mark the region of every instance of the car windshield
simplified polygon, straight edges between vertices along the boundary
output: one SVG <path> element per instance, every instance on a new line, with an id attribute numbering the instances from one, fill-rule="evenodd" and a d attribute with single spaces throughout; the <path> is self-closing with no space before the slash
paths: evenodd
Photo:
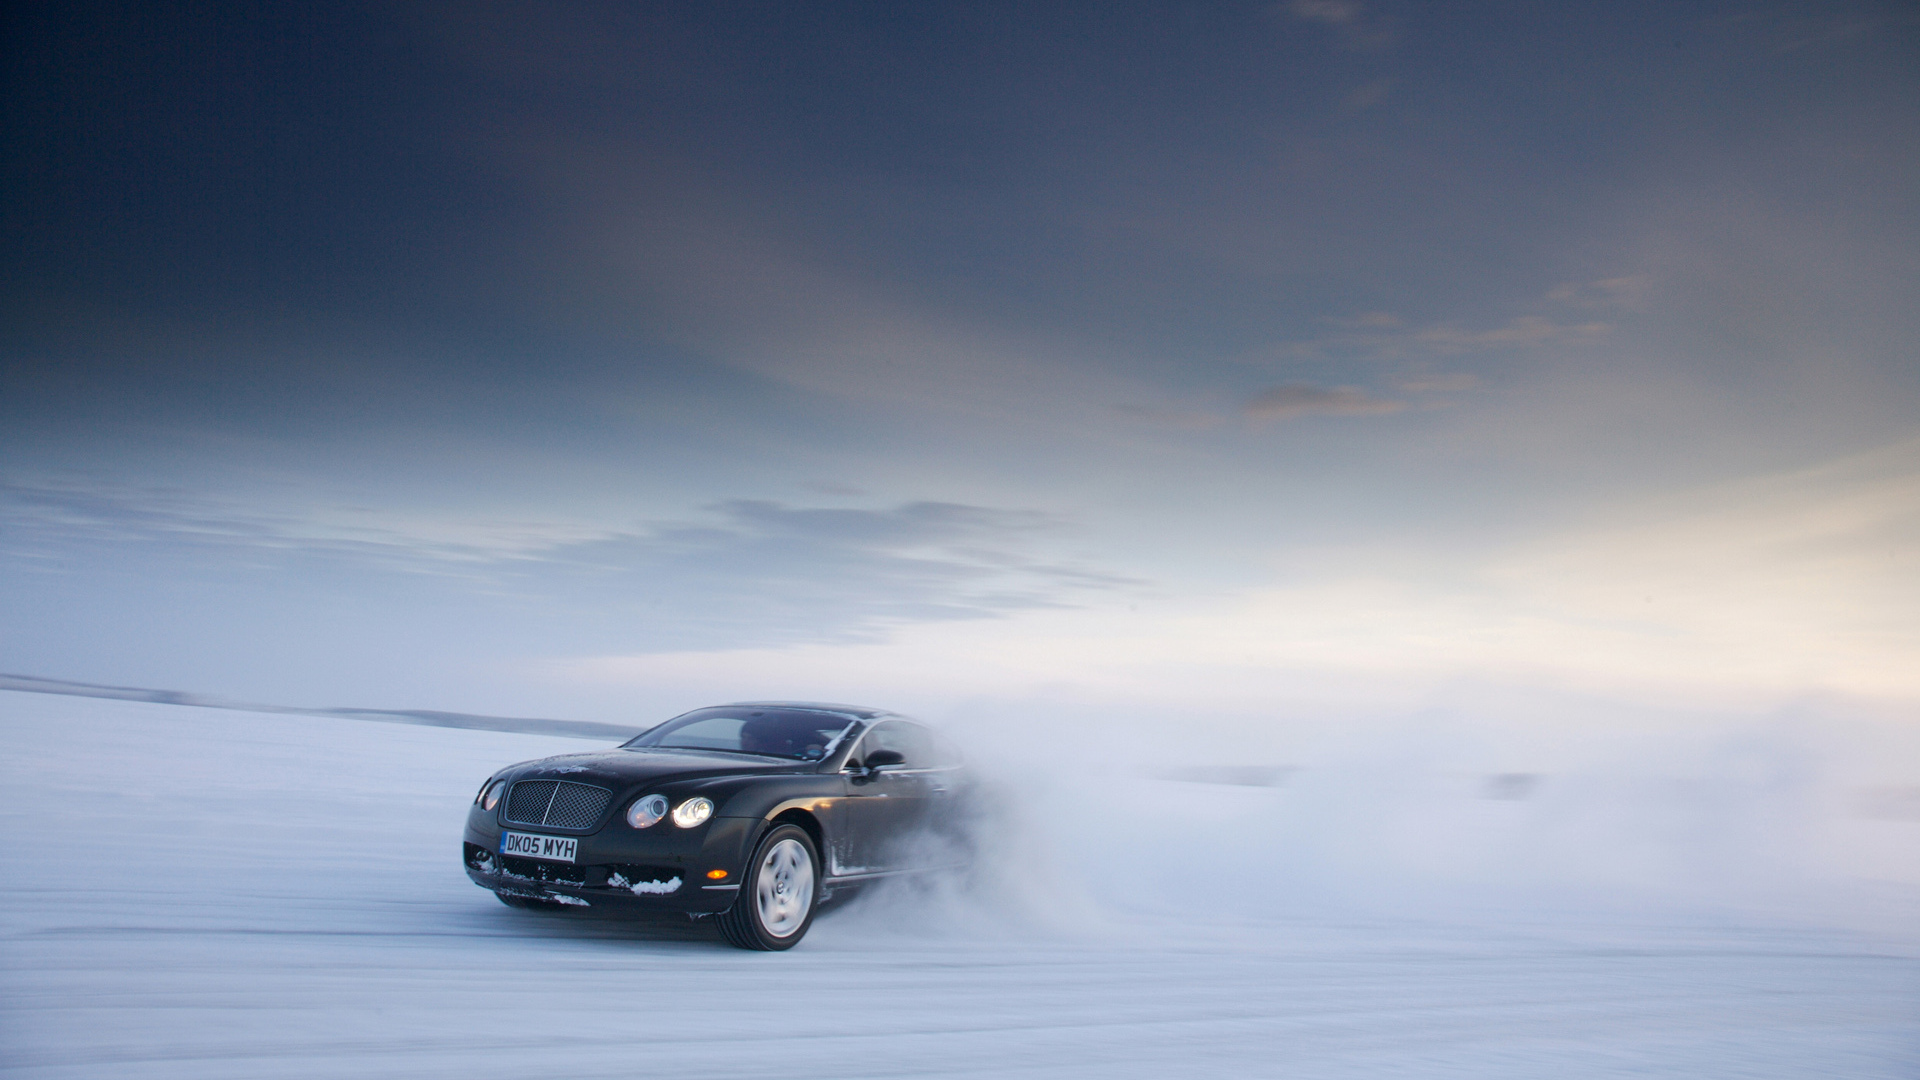
<path id="1" fill-rule="evenodd" d="M 682 749 L 742 753 L 806 761 L 819 760 L 854 721 L 853 717 L 838 713 L 793 709 L 743 706 L 702 709 L 674 718 L 623 744 L 630 748 Z"/>

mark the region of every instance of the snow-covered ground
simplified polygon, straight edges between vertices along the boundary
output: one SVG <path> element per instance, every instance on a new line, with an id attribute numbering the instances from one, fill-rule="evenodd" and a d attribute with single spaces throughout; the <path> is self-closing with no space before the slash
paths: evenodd
<path id="1" fill-rule="evenodd" d="M 881 893 L 826 915 L 790 954 L 748 954 L 683 921 L 654 925 L 509 910 L 464 879 L 457 856 L 460 824 L 475 786 L 499 764 L 585 745 L 552 737 L 11 693 L 0 694 L 0 827 L 10 857 L 0 881 L 0 1073 L 10 1077 L 645 1077 L 649 1076 L 1810 1077 L 1920 1077 L 1920 948 L 1902 922 L 1911 868 L 1884 866 L 1854 919 L 1845 903 L 1797 907 L 1791 886 L 1750 907 L 1698 889 L 1665 903 L 1658 889 L 1589 889 L 1577 853 L 1545 877 L 1506 878 L 1488 851 L 1535 851 L 1604 829 L 1578 800 L 1524 799 L 1530 780 L 1495 778 L 1492 798 L 1444 800 L 1445 771 L 1425 811 L 1400 779 L 1322 787 L 1306 774 L 1280 787 L 1232 786 L 1114 773 L 1099 791 L 1065 782 L 1007 814 L 1018 833 L 972 891 Z M 1900 858 L 1920 824 L 1896 814 L 1822 833 L 1803 820 L 1761 822 L 1820 851 L 1851 842 Z M 1766 867 L 1816 866 L 1789 858 L 1724 867 L 1707 858 L 1706 876 L 1743 895 Z M 1852 878 L 1829 866 L 1804 894 L 1844 898 Z M 1671 867 L 1623 862 L 1656 886 Z M 1460 871 L 1415 873 L 1421 851 Z M 1416 808 L 1380 825 L 1373 804 Z M 1378 861 L 1353 847 L 1392 846 Z"/>

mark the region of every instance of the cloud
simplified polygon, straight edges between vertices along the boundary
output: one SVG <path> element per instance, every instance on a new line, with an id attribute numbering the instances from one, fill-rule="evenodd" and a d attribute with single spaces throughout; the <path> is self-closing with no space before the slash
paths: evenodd
<path id="1" fill-rule="evenodd" d="M 1396 328 L 1402 325 L 1402 318 L 1390 312 L 1378 311 L 1370 311 L 1346 318 L 1336 318 L 1329 321 L 1337 325 L 1357 329 L 1373 329 Z"/>
<path id="2" fill-rule="evenodd" d="M 1406 360 L 1520 349 L 1589 344 L 1609 335 L 1613 324 L 1597 320 L 1569 323 L 1538 315 L 1517 316 L 1501 324 L 1476 329 L 1453 323 L 1436 323 L 1416 328 L 1404 328 L 1397 317 L 1387 312 L 1369 312 L 1358 316 L 1328 320 L 1341 329 L 1319 337 L 1291 341 L 1243 353 L 1238 359 L 1250 363 L 1318 359 L 1333 356 L 1385 360 Z"/>
<path id="3" fill-rule="evenodd" d="M 1315 414 L 1352 416 L 1357 415 L 1380 415 L 1403 411 L 1407 405 L 1402 402 L 1371 397 L 1361 390 L 1353 387 L 1323 387 L 1301 384 L 1289 384 L 1268 389 L 1253 396 L 1242 407 L 1243 414 L 1254 420 L 1275 420 Z"/>
<path id="4" fill-rule="evenodd" d="M 1389 78 L 1369 82 L 1357 87 L 1346 96 L 1341 104 L 1346 112 L 1360 112 L 1370 108 L 1384 100 L 1392 91 L 1394 84 Z"/>
<path id="5" fill-rule="evenodd" d="M 1068 525 L 1052 515 L 931 501 L 915 502 L 882 509 L 806 508 L 759 500 L 736 500 L 712 506 L 709 521 L 669 525 L 551 552 L 554 571 L 541 576 L 584 584 L 617 603 L 623 592 L 649 605 L 690 613 L 729 641 L 864 640 L 886 626 L 911 622 L 989 618 L 1020 610 L 1072 606 L 1084 595 L 1137 586 L 1137 580 L 1044 554 Z"/>
<path id="6" fill-rule="evenodd" d="M 1034 611 L 1000 626 L 952 621 L 915 626 L 882 651 L 818 648 L 705 659 L 679 656 L 636 663 L 609 662 L 607 672 L 642 683 L 711 664 L 714 672 L 751 671 L 756 678 L 863 685 L 884 677 L 909 695 L 939 684 L 967 694 L 982 686 L 1072 686 L 1074 693 L 1136 702 L 1155 699 L 1204 700 L 1266 709 L 1311 685 L 1323 692 L 1350 678 L 1344 693 L 1423 696 L 1433 687 L 1484 678 L 1504 686 L 1553 685 L 1654 700 L 1751 700 L 1816 691 L 1873 695 L 1910 704 L 1920 700 L 1920 619 L 1920 440 L 1791 472 L 1595 507 L 1588 522 L 1484 547 L 1436 551 L 1400 537 L 1288 555 L 1301 570 L 1263 587 L 1222 596 L 1183 595 L 1134 618 L 1100 608 Z"/>
<path id="7" fill-rule="evenodd" d="M 1877 35 L 1884 39 L 1894 39 L 1904 30 L 1911 30 L 1917 20 L 1911 12 L 1890 6 L 1879 12 L 1853 5 L 1817 5 L 1801 11 L 1787 5 L 1748 9 L 1706 23 L 1716 31 L 1726 32 L 1753 54 L 1772 57 L 1814 49 L 1847 48 L 1873 41 Z"/>
<path id="8" fill-rule="evenodd" d="M 587 647 L 611 649 L 726 648 L 806 641 L 865 640 L 903 623 L 999 617 L 1014 611 L 1075 606 L 1087 597 L 1143 584 L 1066 554 L 1076 533 L 1070 522 L 1046 513 L 925 500 L 877 508 L 793 506 L 766 500 L 733 500 L 709 505 L 701 515 L 621 529 L 573 523 L 546 527 L 415 521 L 374 514 L 359 526 L 340 526 L 335 509 L 273 515 L 183 493 L 78 485 L 0 486 L 0 514 L 10 541 L 0 553 L 0 571 L 83 575 L 135 567 L 170 580 L 224 581 L 262 606 L 286 606 L 288 597 L 319 582 L 360 591 L 384 604 L 409 596 L 407 618 L 430 618 L 421 607 L 467 610 L 484 627 L 516 621 L 527 626 L 562 624 Z"/>
<path id="9" fill-rule="evenodd" d="M 1540 316 L 1519 316 L 1500 326 L 1479 330 L 1468 330 L 1450 325 L 1440 325 L 1427 328 L 1412 335 L 1412 340 L 1443 354 L 1450 354 L 1510 348 L 1531 348 L 1551 343 L 1583 344 L 1597 339 L 1610 331 L 1610 325 L 1601 321 L 1568 325 Z"/>
<path id="10" fill-rule="evenodd" d="M 1002 510 L 945 502 L 917 501 L 886 510 L 835 508 L 796 508 L 765 500 L 734 500 L 717 504 L 712 508 L 739 527 L 767 534 L 871 548 L 894 548 L 1048 529 L 1057 525 L 1058 520 L 1039 512 Z"/>
<path id="11" fill-rule="evenodd" d="M 1360 18 L 1363 6 L 1355 0 L 1293 0 L 1288 6 L 1289 12 L 1298 19 L 1336 26 L 1349 26 Z"/>
<path id="12" fill-rule="evenodd" d="M 1292 19 L 1325 27 L 1335 32 L 1347 47 L 1357 49 L 1381 48 L 1391 43 L 1393 36 L 1391 24 L 1369 15 L 1365 5 L 1357 0 L 1290 0 L 1282 10 Z"/>
<path id="13" fill-rule="evenodd" d="M 843 497 L 856 497 L 868 495 L 867 490 L 848 484 L 835 481 L 810 481 L 801 485 L 806 489 L 824 495 Z"/>
<path id="14" fill-rule="evenodd" d="M 1587 522 L 1479 552 L 1430 553 L 1381 547 L 1320 554 L 1311 575 L 1250 596 L 1239 611 L 1207 614 L 1168 636 L 1196 659 L 1233 650 L 1278 669 L 1474 672 L 1568 680 L 1589 686 L 1690 688 L 1740 694 L 1827 690 L 1919 701 L 1920 597 L 1920 439 L 1801 469 L 1594 508 Z"/>
<path id="15" fill-rule="evenodd" d="M 1347 386 L 1329 387 L 1295 383 L 1271 387 L 1255 394 L 1230 411 L 1213 408 L 1163 408 L 1123 406 L 1118 411 L 1160 426 L 1199 431 L 1239 424 L 1255 424 L 1310 415 L 1358 416 L 1391 414 L 1408 409 L 1407 402 L 1374 397 L 1359 388 Z M 1400 389 L 1416 392 L 1462 389 L 1472 381 L 1460 382 L 1461 377 L 1437 376 L 1403 384 Z"/>
<path id="16" fill-rule="evenodd" d="M 1550 300 L 1586 307 L 1612 307 L 1633 310 L 1640 308 L 1651 285 L 1651 279 L 1645 275 L 1623 275 L 1581 283 L 1565 283 L 1555 287 L 1547 295 Z"/>
<path id="17" fill-rule="evenodd" d="M 1444 393 L 1464 391 L 1477 386 L 1478 380 L 1472 373 L 1456 372 L 1424 371 L 1417 374 L 1409 374 L 1396 382 L 1396 388 L 1406 393 Z"/>
<path id="18" fill-rule="evenodd" d="M 598 535 L 602 531 L 579 523 L 453 521 L 348 508 L 311 508 L 305 511 L 279 512 L 180 490 L 80 480 L 0 484 L 0 517 L 11 540 L 0 557 L 82 544 L 131 544 L 180 551 L 215 549 L 344 558 L 371 566 L 438 572 L 457 566 L 507 562 Z"/>

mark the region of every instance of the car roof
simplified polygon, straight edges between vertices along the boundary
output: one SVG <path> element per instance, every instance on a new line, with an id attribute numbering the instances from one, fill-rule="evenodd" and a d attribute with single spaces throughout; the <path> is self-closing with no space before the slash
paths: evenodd
<path id="1" fill-rule="evenodd" d="M 746 706 L 787 708 L 805 710 L 826 711 L 850 715 L 863 720 L 897 715 L 888 710 L 864 706 L 808 701 L 774 700 L 732 702 L 714 707 L 724 708 Z"/>

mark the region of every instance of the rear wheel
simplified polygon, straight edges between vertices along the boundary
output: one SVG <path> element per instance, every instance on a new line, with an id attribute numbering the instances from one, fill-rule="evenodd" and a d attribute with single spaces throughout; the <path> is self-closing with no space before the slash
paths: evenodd
<path id="1" fill-rule="evenodd" d="M 716 919 L 725 940 L 739 948 L 765 951 L 786 950 L 799 942 L 811 924 L 819 900 L 819 861 L 812 839 L 806 831 L 789 823 L 769 830 L 757 844 L 734 905 Z"/>

